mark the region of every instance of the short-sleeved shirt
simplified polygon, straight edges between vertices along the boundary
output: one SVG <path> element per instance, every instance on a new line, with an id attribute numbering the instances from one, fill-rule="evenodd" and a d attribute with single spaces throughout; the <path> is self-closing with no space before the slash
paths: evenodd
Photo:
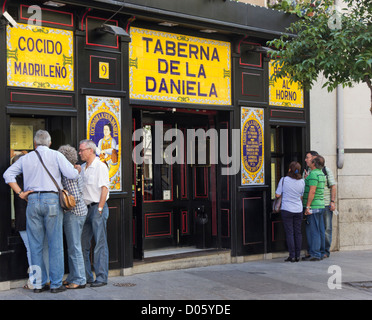
<path id="1" fill-rule="evenodd" d="M 306 207 L 309 193 L 310 189 L 310 186 L 316 186 L 316 190 L 315 193 L 314 198 L 310 206 L 312 210 L 313 209 L 321 209 L 325 207 L 324 202 L 324 191 L 326 179 L 324 174 L 323 174 L 322 170 L 318 169 L 313 169 L 310 173 L 305 180 L 305 190 L 303 198 L 303 206 Z"/>
<path id="2" fill-rule="evenodd" d="M 298 213 L 302 212 L 303 208 L 302 206 L 301 197 L 304 193 L 305 183 L 303 179 L 296 180 L 290 177 L 284 177 L 279 181 L 277 189 L 275 194 L 282 194 L 282 201 L 281 210 L 288 211 L 294 213 Z"/>
<path id="3" fill-rule="evenodd" d="M 109 190 L 109 170 L 106 164 L 102 162 L 96 157 L 87 169 L 85 164 L 82 165 L 81 173 L 83 180 L 84 184 L 83 189 L 83 198 L 86 204 L 88 205 L 92 203 L 97 203 L 100 201 L 101 191 L 101 187 L 106 186 Z M 106 198 L 106 202 L 109 197 L 109 192 Z"/>
<path id="4" fill-rule="evenodd" d="M 326 181 L 324 189 L 324 200 L 325 206 L 329 206 L 331 202 L 331 187 L 337 184 L 336 183 L 333 173 L 331 169 L 327 167 L 322 168 L 325 169 L 327 173 L 326 177 Z M 310 173 L 312 169 L 308 169 L 308 173 Z M 322 170 L 323 172 L 324 174 L 324 170 Z M 304 178 L 304 173 L 303 176 Z"/>
<path id="5" fill-rule="evenodd" d="M 325 186 L 324 193 L 324 200 L 325 206 L 326 206 L 330 205 L 331 195 L 331 187 L 334 185 L 336 185 L 336 182 L 332 171 L 327 167 L 325 167 L 325 169 L 327 173 Z"/>
<path id="6" fill-rule="evenodd" d="M 65 189 L 67 189 L 68 192 L 73 195 L 75 199 L 76 205 L 72 210 L 71 208 L 71 212 L 77 216 L 83 216 L 87 214 L 88 210 L 82 196 L 83 192 L 83 180 L 82 176 L 79 176 L 79 178 L 75 180 L 68 179 L 64 177 L 62 177 L 62 184 Z"/>

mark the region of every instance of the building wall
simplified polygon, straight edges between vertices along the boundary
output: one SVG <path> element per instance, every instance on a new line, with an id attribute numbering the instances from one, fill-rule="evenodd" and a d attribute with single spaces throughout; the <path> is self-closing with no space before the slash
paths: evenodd
<path id="1" fill-rule="evenodd" d="M 372 116 L 370 112 L 370 91 L 365 83 L 356 86 L 352 89 L 348 88 L 344 90 L 345 116 L 345 131 L 344 138 L 346 154 L 345 155 L 345 163 L 343 169 L 339 170 L 339 188 L 340 210 L 342 214 L 340 214 L 340 249 L 372 248 L 372 234 L 370 231 L 372 227 L 372 168 L 370 164 L 372 163 L 372 154 L 368 149 L 372 149 Z"/>
<path id="2" fill-rule="evenodd" d="M 331 169 L 334 174 L 336 181 L 338 176 L 337 163 L 337 132 L 336 128 L 337 124 L 336 111 L 336 92 L 328 93 L 327 89 L 322 89 L 323 82 L 323 78 L 320 78 L 316 85 L 313 88 L 310 93 L 310 149 L 316 151 L 325 158 L 325 165 Z M 334 216 L 333 223 L 333 237 L 332 246 L 333 250 L 339 249 L 338 232 L 338 218 Z M 337 186 L 337 192 L 338 190 L 338 184 Z"/>
<path id="3" fill-rule="evenodd" d="M 239 0 L 237 1 L 246 3 L 250 4 L 255 5 L 266 7 L 267 7 L 267 0 Z"/>
<path id="4" fill-rule="evenodd" d="M 368 249 L 372 248 L 372 196 L 372 148 L 372 116 L 370 111 L 371 99 L 370 91 L 366 84 L 357 84 L 352 88 L 342 89 L 344 104 L 344 147 L 345 151 L 343 168 L 337 170 L 337 146 L 336 91 L 328 93 L 326 89 L 320 89 L 325 81 L 321 76 L 318 82 L 311 92 L 310 97 L 311 148 L 316 150 L 325 155 L 327 165 L 331 167 L 337 177 L 337 209 L 340 215 L 335 218 L 333 223 L 335 234 L 332 247 L 339 250 L 347 250 Z M 345 8 L 344 3 L 340 0 L 336 4 Z"/>
<path id="5" fill-rule="evenodd" d="M 317 85 L 311 90 L 310 99 L 311 145 L 311 149 L 316 150 L 325 157 L 326 163 L 333 171 L 337 180 L 337 209 L 339 213 L 338 217 L 334 216 L 333 226 L 334 234 L 332 248 L 338 250 L 372 249 L 372 235 L 370 231 L 372 227 L 372 169 L 371 165 L 372 161 L 372 138 L 372 116 L 369 110 L 370 106 L 370 92 L 366 84 L 359 84 L 352 88 L 342 89 L 344 102 L 344 144 L 345 152 L 343 168 L 337 170 L 337 128 L 336 105 L 336 91 L 330 93 L 325 89 L 321 89 L 324 79 L 320 77 Z"/>

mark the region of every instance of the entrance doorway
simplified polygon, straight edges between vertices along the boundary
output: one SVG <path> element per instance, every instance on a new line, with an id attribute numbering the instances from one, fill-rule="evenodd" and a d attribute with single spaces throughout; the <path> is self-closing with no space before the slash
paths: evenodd
<path id="1" fill-rule="evenodd" d="M 286 176 L 288 171 L 289 165 L 292 161 L 298 161 L 302 167 L 305 155 L 305 134 L 306 132 L 304 127 L 282 126 L 271 127 L 271 201 L 273 201 L 275 197 L 275 192 L 280 178 Z M 287 250 L 286 246 L 285 233 L 280 214 L 275 214 L 271 213 L 271 244 L 273 252 L 283 251 Z M 304 225 L 303 228 L 303 235 L 304 231 Z"/>
<path id="2" fill-rule="evenodd" d="M 8 138 L 10 149 L 8 150 L 9 154 L 10 165 L 16 159 L 15 156 L 25 154 L 34 150 L 33 138 L 38 129 L 46 130 L 50 133 L 52 142 L 51 149 L 57 150 L 61 145 L 66 144 L 74 145 L 76 141 L 76 118 L 64 116 L 45 116 L 27 115 L 9 116 L 9 134 Z M 21 216 L 17 213 L 13 203 L 15 195 L 12 190 L 9 190 L 10 200 L 10 207 L 9 216 L 4 216 L 3 223 L 5 224 L 8 253 L 5 257 L 4 264 L 0 264 L 0 268 L 9 268 L 7 275 L 8 279 L 21 279 L 27 277 L 28 264 L 25 246 L 20 236 L 19 231 L 23 231 L 25 222 L 20 219 Z"/>
<path id="3" fill-rule="evenodd" d="M 218 146 L 218 142 L 208 135 L 207 131 L 212 128 L 218 133 L 219 121 L 219 115 L 214 111 L 180 111 L 174 112 L 169 108 L 133 109 L 133 129 L 143 128 L 143 135 L 141 139 L 134 137 L 134 149 L 141 148 L 141 159 L 143 163 L 139 164 L 138 159 L 133 159 L 133 170 L 134 174 L 133 189 L 133 231 L 134 259 L 142 259 L 150 255 L 156 255 L 155 251 L 168 248 L 180 248 L 184 250 L 216 248 L 221 247 L 221 231 L 220 202 L 216 198 L 221 189 L 216 172 L 219 164 L 209 162 L 211 150 Z M 205 144 L 198 144 L 198 139 L 192 140 L 187 134 L 189 130 L 194 131 L 201 129 L 206 133 Z M 168 156 L 171 148 L 172 156 L 177 158 L 176 163 L 164 158 Z M 206 161 L 198 162 L 198 156 L 202 151 L 206 156 Z M 189 164 L 190 155 L 195 157 L 195 163 Z M 172 131 L 174 138 L 169 138 Z M 189 146 L 194 143 L 195 149 Z M 227 240 L 223 241 L 225 248 Z M 227 220 L 226 225 L 231 225 Z"/>
<path id="4" fill-rule="evenodd" d="M 62 145 L 67 144 L 73 145 L 75 143 L 76 139 L 72 130 L 73 126 L 71 122 L 75 121 L 70 117 L 52 116 L 34 117 L 20 116 L 18 117 L 10 117 L 10 162 L 13 163 L 15 156 L 25 154 L 34 150 L 34 144 L 33 139 L 37 130 L 47 130 L 50 134 L 52 143 L 50 148 L 56 150 Z M 11 212 L 12 220 L 12 224 L 14 224 L 15 216 L 13 205 Z"/>

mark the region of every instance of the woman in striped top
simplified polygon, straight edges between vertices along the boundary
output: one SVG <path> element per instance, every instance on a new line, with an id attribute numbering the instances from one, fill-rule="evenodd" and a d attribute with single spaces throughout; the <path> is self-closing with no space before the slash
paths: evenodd
<path id="1" fill-rule="evenodd" d="M 83 179 L 79 174 L 79 178 L 75 180 L 68 179 L 62 176 L 62 185 L 68 192 L 74 196 L 77 205 L 70 211 L 65 212 L 63 224 L 68 250 L 68 256 L 69 274 L 64 283 L 67 289 L 76 289 L 85 288 L 86 284 L 86 280 L 84 260 L 82 252 L 81 241 L 81 236 L 88 210 L 82 196 L 83 184 Z M 66 157 L 68 161 L 75 165 L 78 159 L 76 149 L 68 145 L 64 145 L 57 150 L 62 153 Z"/>

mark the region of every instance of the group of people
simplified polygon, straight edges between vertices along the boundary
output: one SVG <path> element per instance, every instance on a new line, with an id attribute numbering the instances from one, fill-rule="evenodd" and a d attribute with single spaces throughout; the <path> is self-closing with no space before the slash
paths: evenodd
<path id="1" fill-rule="evenodd" d="M 107 203 L 109 196 L 109 169 L 96 155 L 97 145 L 91 140 L 81 140 L 78 151 L 69 145 L 61 146 L 57 151 L 50 149 L 51 137 L 46 130 L 38 130 L 34 137 L 35 150 L 24 155 L 15 157 L 12 164 L 3 175 L 6 183 L 12 188 L 15 195 L 16 226 L 26 246 L 29 265 L 30 279 L 35 292 L 42 292 L 50 289 L 53 294 L 70 289 L 81 289 L 88 285 L 97 287 L 107 285 L 108 275 L 109 254 L 107 240 L 107 221 L 109 213 Z M 325 164 L 324 158 L 314 151 L 308 151 L 305 160 L 307 167 L 301 176 L 301 164 L 294 161 L 290 163 L 288 174 L 279 181 L 275 197 L 282 197 L 281 214 L 286 235 L 289 257 L 284 261 L 299 262 L 302 245 L 302 235 L 301 228 L 304 215 L 306 222 L 306 234 L 308 247 L 307 254 L 302 260 L 318 261 L 329 256 L 332 239 L 332 218 L 335 208 L 336 186 L 332 171 Z M 64 212 L 60 206 L 58 190 L 50 175 L 57 181 L 60 189 L 65 188 L 75 197 L 76 205 L 72 210 Z M 63 229 L 65 233 L 68 252 L 69 274 L 63 282 L 64 269 Z M 92 237 L 95 241 L 93 265 L 96 279 L 92 273 L 90 258 Z M 84 165 L 77 165 L 78 153 Z"/>
<path id="2" fill-rule="evenodd" d="M 332 171 L 326 166 L 324 158 L 315 151 L 308 151 L 305 160 L 307 167 L 301 176 L 301 167 L 300 163 L 294 161 L 290 163 L 287 176 L 283 177 L 279 182 L 275 194 L 276 198 L 282 197 L 281 214 L 285 232 L 289 256 L 285 261 L 296 262 L 300 261 L 300 254 L 302 246 L 302 234 L 301 230 L 303 218 L 305 216 L 306 225 L 307 253 L 301 260 L 313 261 L 319 261 L 330 256 L 330 249 L 332 241 L 332 223 L 333 213 L 335 209 L 336 185 Z"/>
<path id="3" fill-rule="evenodd" d="M 82 289 L 88 284 L 93 287 L 107 285 L 109 261 L 109 254 L 107 240 L 107 221 L 109 213 L 107 202 L 109 195 L 109 172 L 107 166 L 96 157 L 96 144 L 91 140 L 81 140 L 78 151 L 69 145 L 62 146 L 56 151 L 49 148 L 51 144 L 51 138 L 48 132 L 44 130 L 38 130 L 34 137 L 35 150 L 20 157 L 6 170 L 3 176 L 7 184 L 12 188 L 16 198 L 15 205 L 15 210 L 25 210 L 20 228 L 21 236 L 26 246 L 29 265 L 30 281 L 35 292 L 42 292 L 50 289 L 53 294 L 70 289 Z M 76 205 L 71 211 L 64 212 L 60 206 L 58 190 L 49 173 L 54 177 L 60 189 L 66 189 L 75 197 Z M 63 229 L 65 233 L 68 252 L 69 275 L 64 281 L 64 270 Z M 93 266 L 96 278 L 92 273 L 90 257 L 91 243 L 93 237 L 95 242 Z M 77 166 L 78 152 L 84 164 Z M 46 168 L 42 165 L 39 154 Z"/>

